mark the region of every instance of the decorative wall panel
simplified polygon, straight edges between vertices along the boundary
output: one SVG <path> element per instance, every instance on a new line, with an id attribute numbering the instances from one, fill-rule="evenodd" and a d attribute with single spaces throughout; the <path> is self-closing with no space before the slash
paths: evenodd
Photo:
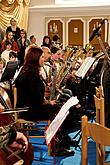
<path id="1" fill-rule="evenodd" d="M 64 48 L 66 46 L 81 46 L 85 47 L 86 44 L 89 43 L 89 39 L 89 38 L 92 34 L 94 29 L 97 28 L 97 27 L 103 19 L 103 17 L 92 17 L 88 16 L 90 17 L 79 17 L 75 18 L 71 17 L 63 17 L 59 18 L 51 17 L 46 17 L 46 34 L 50 36 L 52 39 L 52 37 L 54 34 L 58 34 L 60 36 L 60 40 L 63 44 Z M 108 42 L 106 39 L 108 34 L 110 30 L 108 29 L 107 31 L 107 27 L 109 23 L 109 21 L 108 22 L 107 24 L 106 20 L 103 25 L 101 27 L 100 32 L 101 38 L 104 44 L 106 43 L 104 42 Z M 97 49 L 101 49 L 99 42 L 96 36 L 95 36 L 93 40 L 90 43 L 91 44 Z M 109 18 L 107 19 L 109 20 Z"/>
<path id="2" fill-rule="evenodd" d="M 97 34 L 90 43 L 96 48 L 94 49 L 100 49 L 100 45 L 98 40 L 97 37 L 98 36 L 100 36 L 104 44 L 105 40 L 105 23 L 104 23 L 99 30 Z M 102 20 L 103 19 L 94 19 L 94 18 L 90 20 L 89 23 L 89 37 L 93 34 L 93 30 L 95 30 L 99 25 Z"/>
<path id="3" fill-rule="evenodd" d="M 51 40 L 54 35 L 58 35 L 60 38 L 60 42 L 63 43 L 63 22 L 61 20 L 53 19 L 49 21 L 47 27 L 48 25 L 48 34 L 51 38 Z"/>
<path id="4" fill-rule="evenodd" d="M 68 45 L 77 46 L 83 46 L 83 24 L 82 20 L 78 19 L 73 20 L 73 19 L 69 21 L 68 24 Z"/>

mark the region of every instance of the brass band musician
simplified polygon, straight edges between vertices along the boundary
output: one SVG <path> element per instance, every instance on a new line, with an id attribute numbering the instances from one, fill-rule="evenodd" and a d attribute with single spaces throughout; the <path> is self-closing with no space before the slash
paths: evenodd
<path id="1" fill-rule="evenodd" d="M 21 107 L 28 106 L 29 108 L 30 109 L 26 112 L 21 112 L 20 114 L 20 118 L 23 118 L 27 120 L 37 121 L 38 120 L 53 120 L 56 115 L 58 112 L 60 107 L 56 104 L 54 100 L 48 100 L 50 101 L 44 99 L 45 87 L 45 83 L 42 77 L 39 73 L 40 69 L 43 65 L 45 60 L 45 56 L 41 48 L 35 47 L 37 46 L 32 47 L 30 46 L 25 56 L 25 61 L 21 70 L 18 76 L 15 81 L 15 84 L 17 88 L 17 107 Z M 65 132 L 66 127 L 69 126 L 68 119 L 66 119 L 60 129 L 60 132 L 58 132 L 58 137 L 59 137 L 61 142 L 62 143 L 59 143 L 60 148 L 59 149 L 58 154 L 62 155 L 67 154 L 72 154 L 75 152 L 70 150 L 70 142 L 72 145 L 72 140 L 69 138 Z M 63 140 L 61 140 L 62 139 L 63 137 Z"/>
<path id="2" fill-rule="evenodd" d="M 25 147 L 25 151 L 27 150 L 28 146 L 28 141 L 26 137 L 25 137 L 23 133 L 19 132 L 16 131 L 9 126 L 0 126 L 0 148 L 5 147 L 3 146 L 9 145 L 14 148 L 18 148 L 20 149 L 24 147 Z M 4 110 L 4 106 L 2 106 L 1 102 L 0 104 L 0 113 L 4 112 L 5 108 Z M 17 140 L 19 140 L 20 138 L 23 142 L 23 144 L 18 143 Z M 25 146 L 22 145 L 25 144 Z"/>

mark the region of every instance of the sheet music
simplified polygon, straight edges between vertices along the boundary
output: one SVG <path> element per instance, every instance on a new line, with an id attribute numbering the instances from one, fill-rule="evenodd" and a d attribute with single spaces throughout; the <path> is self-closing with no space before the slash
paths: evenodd
<path id="1" fill-rule="evenodd" d="M 55 118 L 51 123 L 45 133 L 46 140 L 47 144 L 48 145 L 58 130 L 65 119 L 69 113 L 70 106 L 71 107 L 77 104 L 78 104 L 79 101 L 76 96 L 74 97 L 72 97 L 64 104 Z"/>
<path id="2" fill-rule="evenodd" d="M 93 64 L 95 60 L 95 58 L 89 57 L 88 56 L 80 67 L 76 72 L 75 74 L 78 78 L 79 77 L 83 79 L 86 74 Z"/>

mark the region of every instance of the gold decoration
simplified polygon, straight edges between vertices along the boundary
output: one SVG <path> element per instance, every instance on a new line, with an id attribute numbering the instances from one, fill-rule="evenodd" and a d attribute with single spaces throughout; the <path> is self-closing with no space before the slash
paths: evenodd
<path id="1" fill-rule="evenodd" d="M 9 27 L 10 23 L 10 19 L 13 17 L 15 17 L 17 20 L 18 26 L 21 28 L 25 28 L 23 29 L 27 30 L 28 18 L 28 6 L 30 2 L 30 0 L 0 0 L 0 27 L 5 31 L 8 25 Z"/>
<path id="2" fill-rule="evenodd" d="M 23 0 L 16 0 L 19 5 L 24 2 L 23 1 Z"/>
<path id="3" fill-rule="evenodd" d="M 9 3 L 7 4 L 12 4 L 16 1 L 14 0 L 5 0 Z"/>
<path id="4" fill-rule="evenodd" d="M 30 0 L 24 0 L 25 5 L 28 6 L 30 2 Z"/>

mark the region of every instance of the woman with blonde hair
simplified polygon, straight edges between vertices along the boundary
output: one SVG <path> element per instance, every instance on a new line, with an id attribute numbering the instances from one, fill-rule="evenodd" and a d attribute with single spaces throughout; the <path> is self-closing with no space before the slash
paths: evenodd
<path id="1" fill-rule="evenodd" d="M 7 34 L 10 30 L 13 34 L 13 35 L 15 42 L 19 37 L 20 39 L 20 29 L 17 25 L 17 21 L 15 17 L 13 17 L 12 19 L 11 17 L 10 24 L 12 26 L 8 26 L 6 30 L 6 32 Z"/>

